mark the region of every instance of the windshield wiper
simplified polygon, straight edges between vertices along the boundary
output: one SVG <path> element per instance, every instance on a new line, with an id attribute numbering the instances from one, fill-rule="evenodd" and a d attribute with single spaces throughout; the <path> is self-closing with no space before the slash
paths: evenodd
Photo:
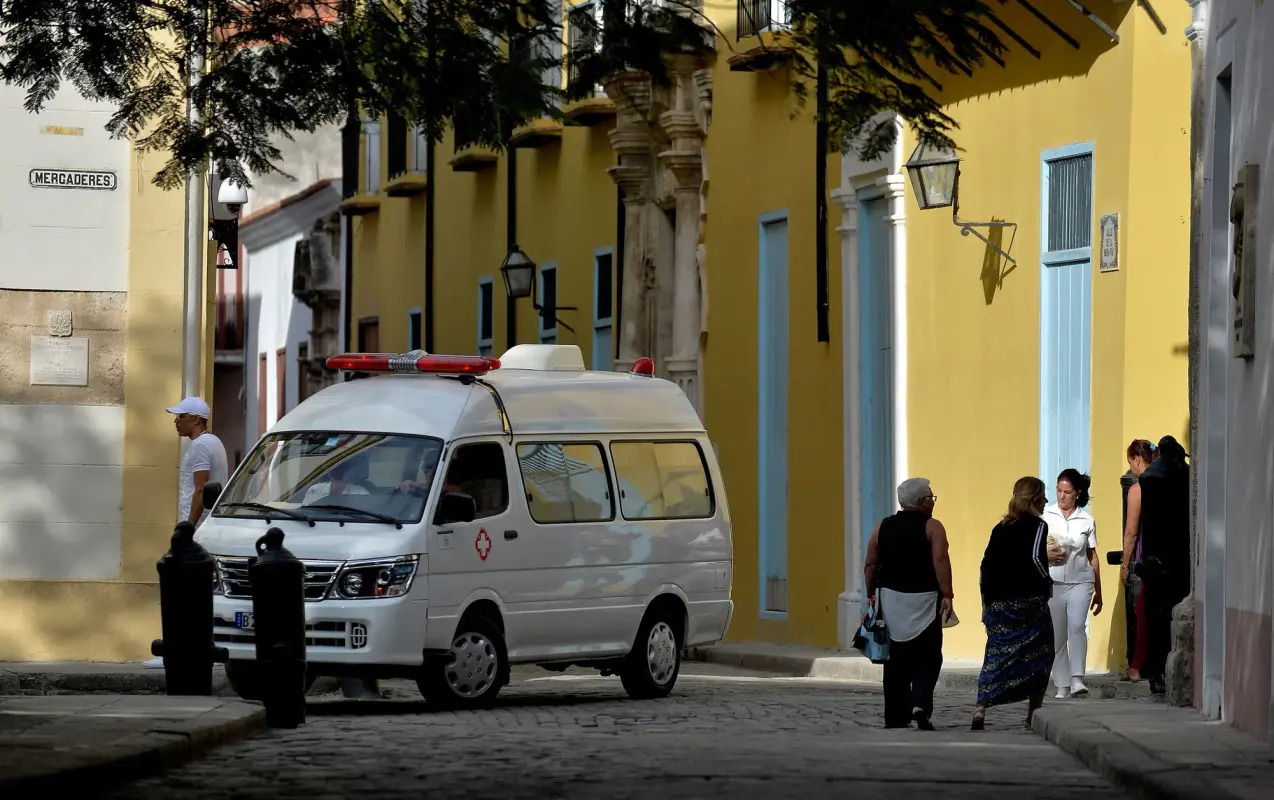
<path id="1" fill-rule="evenodd" d="M 315 523 L 312 519 L 305 515 L 289 509 L 279 508 L 257 502 L 236 502 L 221 504 L 216 508 L 221 509 L 242 508 L 265 512 L 265 518 L 268 523 L 271 516 L 278 516 L 307 522 L 310 527 L 315 527 Z"/>
<path id="2" fill-rule="evenodd" d="M 317 509 L 337 511 L 341 511 L 364 516 L 366 518 L 371 519 L 388 524 L 392 524 L 401 530 L 402 524 L 393 516 L 341 504 L 312 504 L 303 506 L 308 509 Z"/>

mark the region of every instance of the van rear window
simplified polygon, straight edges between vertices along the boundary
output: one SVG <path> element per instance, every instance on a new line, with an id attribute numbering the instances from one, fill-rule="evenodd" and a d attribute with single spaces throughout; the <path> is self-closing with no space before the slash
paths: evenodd
<path id="1" fill-rule="evenodd" d="M 702 452 L 696 442 L 613 442 L 610 447 L 620 493 L 621 513 L 625 519 L 695 519 L 712 517 L 715 512 L 715 502 Z"/>

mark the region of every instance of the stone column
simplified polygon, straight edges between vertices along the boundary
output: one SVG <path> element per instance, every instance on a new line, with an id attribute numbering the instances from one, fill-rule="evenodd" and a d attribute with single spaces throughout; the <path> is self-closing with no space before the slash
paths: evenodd
<path id="1" fill-rule="evenodd" d="M 701 150 L 704 131 L 700 98 L 704 90 L 695 59 L 683 57 L 675 60 L 676 87 L 673 96 L 674 107 L 660 115 L 660 124 L 670 140 L 671 149 L 659 154 L 660 160 L 672 178 L 675 201 L 672 356 L 668 360 L 668 376 L 680 386 L 699 414 L 703 413 L 700 389 L 700 336 L 702 328 L 702 302 L 699 269 L 699 249 L 701 238 L 701 194 L 704 176 Z"/>
<path id="2" fill-rule="evenodd" d="M 701 326 L 699 266 L 698 262 L 701 171 L 697 154 L 678 153 L 664 157 L 676 181 L 675 196 L 676 200 L 673 303 L 673 355 L 668 362 L 669 375 L 683 390 L 698 412 L 702 414 L 699 390 L 699 343 Z"/>
<path id="3" fill-rule="evenodd" d="M 1199 705 L 1207 716 L 1218 716 L 1221 705 L 1221 669 L 1212 669 L 1223 662 L 1224 654 L 1208 654 L 1206 630 L 1209 615 L 1204 610 L 1203 619 L 1196 618 L 1196 601 L 1207 599 L 1206 574 L 1206 548 L 1201 554 L 1198 531 L 1204 527 L 1198 514 L 1191 517 L 1189 542 L 1192 568 L 1190 593 L 1172 610 L 1172 647 L 1165 666 L 1166 697 L 1173 705 Z M 1199 413 L 1201 324 L 1199 288 L 1206 275 L 1201 251 L 1204 178 L 1205 88 L 1205 51 L 1209 4 L 1204 0 L 1187 0 L 1192 12 L 1192 24 L 1184 31 L 1190 44 L 1192 67 L 1191 94 L 1191 177 L 1192 187 L 1190 223 L 1191 227 L 1189 273 L 1188 323 L 1190 440 L 1193 444 L 1201 442 Z M 1198 468 L 1192 468 L 1190 482 L 1191 509 L 1199 509 L 1199 483 L 1203 479 Z M 1204 653 L 1195 653 L 1195 625 L 1204 625 Z M 1274 678 L 1272 674 L 1271 679 L 1271 751 L 1274 756 Z M 1196 673 L 1202 673 L 1202 697 L 1195 698 Z M 1207 448 L 1195 444 L 1192 450 L 1196 453 Z M 1202 586 L 1199 582 L 1200 574 L 1204 576 Z"/>
<path id="4" fill-rule="evenodd" d="M 647 202 L 646 189 L 650 171 L 641 167 L 615 166 L 607 171 L 623 191 L 626 234 L 623 256 L 623 280 L 619 302 L 621 313 L 619 331 L 619 355 L 614 366 L 615 370 L 628 371 L 634 361 L 650 350 L 646 308 L 647 280 L 645 236 L 643 229 L 643 209 Z"/>
<path id="5" fill-rule="evenodd" d="M 837 229 L 841 239 L 842 374 L 843 470 L 843 544 L 844 588 L 837 601 L 838 645 L 839 650 L 850 650 L 861 617 L 863 597 L 862 585 L 863 569 L 861 510 L 861 477 L 860 384 L 859 361 L 860 334 L 857 310 L 859 306 L 858 219 L 857 191 L 847 186 L 831 191 L 831 198 L 841 209 L 841 223 Z"/>
<path id="6" fill-rule="evenodd" d="M 628 371 L 635 360 L 644 355 L 652 355 L 653 336 L 647 307 L 648 281 L 648 266 L 652 259 L 646 227 L 646 208 L 651 201 L 652 191 L 653 140 L 648 121 L 652 100 L 652 88 L 649 77 L 640 72 L 624 71 L 610 76 L 604 83 L 605 91 L 617 107 L 617 126 L 608 134 L 619 164 L 608 169 L 608 173 L 623 192 L 626 237 L 623 255 L 622 291 L 619 300 L 621 320 L 617 329 L 619 358 L 614 363 L 615 370 Z"/>

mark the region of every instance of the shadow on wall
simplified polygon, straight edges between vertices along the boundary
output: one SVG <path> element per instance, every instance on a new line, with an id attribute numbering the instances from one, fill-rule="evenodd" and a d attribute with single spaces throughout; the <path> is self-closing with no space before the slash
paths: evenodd
<path id="1" fill-rule="evenodd" d="M 1016 265 L 1009 262 L 1000 252 L 1010 252 L 1016 233 L 1016 226 L 1008 247 L 1004 247 L 1004 227 L 989 228 L 986 234 L 991 243 L 984 247 L 984 259 L 979 279 L 982 284 L 985 302 L 988 306 L 992 304 L 997 291 L 1003 288 L 1004 279 L 1016 269 Z M 992 220 L 997 223 L 1002 220 Z"/>
<path id="2" fill-rule="evenodd" d="M 7 468 L 24 469 L 5 487 L 9 542 L 4 542 L 5 574 L 16 577 L 0 581 L 0 660 L 85 660 L 128 661 L 148 658 L 150 642 L 161 634 L 155 561 L 167 551 L 177 513 L 179 441 L 166 408 L 181 397 L 181 301 L 150 295 L 144 308 L 133 304 L 125 323 L 128 343 L 118 357 L 124 368 L 123 396 L 87 403 L 83 397 L 94 388 L 61 390 L 56 398 L 35 396 L 12 418 L 29 421 L 25 435 L 7 435 L 2 447 Z M 85 413 L 59 413 L 56 431 L 44 424 L 57 406 L 79 406 Z M 3 335 L 18 338 L 29 332 L 11 325 Z"/>
<path id="3" fill-rule="evenodd" d="M 1033 85 L 1088 74 L 1100 56 L 1119 46 L 1131 47 L 1131 42 L 1115 43 L 1100 27 L 1069 3 L 1031 3 L 1047 18 L 1047 22 L 1041 19 L 1024 3 L 992 4 L 992 11 L 1011 33 L 996 25 L 989 26 L 1006 47 L 1002 65 L 989 58 L 971 74 L 953 75 L 934 68 L 929 71 L 943 85 L 939 95 L 944 103 L 955 104 L 979 97 L 998 94 Z M 1129 13 L 1148 13 L 1134 4 L 1115 0 L 1092 0 L 1084 5 L 1099 19 L 1117 32 Z"/>

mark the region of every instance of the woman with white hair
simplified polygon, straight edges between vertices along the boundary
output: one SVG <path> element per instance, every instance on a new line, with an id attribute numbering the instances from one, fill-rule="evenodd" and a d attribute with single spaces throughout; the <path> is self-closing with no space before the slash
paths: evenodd
<path id="1" fill-rule="evenodd" d="M 875 602 L 875 592 L 880 591 L 880 605 L 890 642 L 890 655 L 884 666 L 885 728 L 909 727 L 913 720 L 921 730 L 932 730 L 933 697 L 942 665 L 942 626 L 951 617 L 953 597 L 948 540 L 944 526 L 932 516 L 937 497 L 926 478 L 912 478 L 901 483 L 896 491 L 901 510 L 878 523 L 869 539 L 865 563 L 865 582 L 870 604 Z"/>

